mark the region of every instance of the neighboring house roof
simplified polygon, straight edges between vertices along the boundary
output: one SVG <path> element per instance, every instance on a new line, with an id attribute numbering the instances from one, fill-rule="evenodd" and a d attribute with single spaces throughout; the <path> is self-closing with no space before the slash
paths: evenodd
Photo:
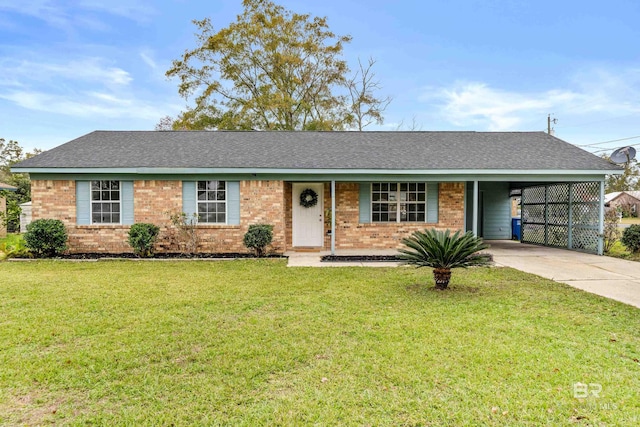
<path id="1" fill-rule="evenodd" d="M 604 203 L 607 204 L 613 200 L 614 200 L 624 192 L 611 192 L 613 193 L 609 193 L 605 194 Z"/>
<path id="2" fill-rule="evenodd" d="M 625 191 L 625 193 L 626 193 L 632 197 L 639 200 L 637 201 L 640 201 L 640 191 Z"/>
<path id="3" fill-rule="evenodd" d="M 640 191 L 623 191 L 621 192 L 617 192 L 607 193 L 605 196 L 605 204 L 607 204 L 624 194 L 636 199 L 639 203 L 640 201 Z"/>
<path id="4" fill-rule="evenodd" d="M 376 170 L 546 170 L 569 171 L 578 170 L 618 172 L 621 168 L 599 157 L 543 132 L 373 132 L 233 131 L 95 131 L 15 165 L 14 169 L 25 171 L 55 168 L 69 169 L 84 168 L 212 168 L 301 169 Z"/>
<path id="5" fill-rule="evenodd" d="M 17 187 L 1 182 L 0 183 L 0 190 L 15 191 L 17 190 Z"/>

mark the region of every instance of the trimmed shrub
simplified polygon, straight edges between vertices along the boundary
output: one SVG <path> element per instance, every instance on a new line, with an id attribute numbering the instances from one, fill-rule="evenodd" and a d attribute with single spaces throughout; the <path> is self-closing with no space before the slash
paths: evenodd
<path id="1" fill-rule="evenodd" d="M 37 257 L 51 257 L 59 255 L 66 251 L 67 234 L 66 229 L 62 221 L 55 219 L 38 219 L 27 225 L 27 231 L 24 236 L 25 246 Z"/>
<path id="2" fill-rule="evenodd" d="M 633 224 L 624 230 L 621 240 L 621 242 L 625 245 L 627 249 L 633 253 L 636 253 L 640 252 L 640 224 Z"/>
<path id="3" fill-rule="evenodd" d="M 127 241 L 133 249 L 135 254 L 141 257 L 152 257 L 154 253 L 154 246 L 159 233 L 159 227 L 153 224 L 147 223 L 136 223 L 131 226 L 128 233 L 128 239 Z"/>
<path id="4" fill-rule="evenodd" d="M 247 233 L 244 236 L 243 242 L 246 247 L 253 250 L 257 257 L 263 257 L 266 251 L 266 247 L 272 242 L 273 234 L 272 235 L 273 226 L 268 224 L 255 224 L 249 226 Z"/>

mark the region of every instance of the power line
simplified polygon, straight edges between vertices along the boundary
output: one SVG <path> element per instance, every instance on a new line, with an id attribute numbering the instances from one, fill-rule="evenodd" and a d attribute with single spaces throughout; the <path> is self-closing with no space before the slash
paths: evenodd
<path id="1" fill-rule="evenodd" d="M 604 149 L 596 150 L 592 152 L 594 154 L 609 151 L 612 149 L 610 148 L 606 148 Z M 629 146 L 633 147 L 636 146 L 640 146 L 640 143 L 636 144 L 630 144 Z"/>
<path id="2" fill-rule="evenodd" d="M 639 136 L 628 137 L 624 138 L 606 141 L 588 144 L 582 145 L 575 145 L 578 147 L 591 147 L 605 144 L 614 142 L 618 142 L 628 140 L 640 138 L 640 134 Z"/>

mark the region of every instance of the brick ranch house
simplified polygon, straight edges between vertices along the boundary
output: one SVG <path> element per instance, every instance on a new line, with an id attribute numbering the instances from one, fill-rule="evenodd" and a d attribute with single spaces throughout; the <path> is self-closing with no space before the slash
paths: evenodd
<path id="1" fill-rule="evenodd" d="M 146 221 L 161 226 L 161 236 L 172 234 L 169 213 L 197 214 L 201 252 L 245 252 L 242 241 L 249 224 L 272 223 L 274 235 L 273 248 L 279 252 L 311 248 L 332 250 L 399 247 L 401 239 L 414 231 L 426 228 L 469 230 L 486 239 L 511 239 L 511 196 L 523 194 L 522 240 L 601 253 L 604 180 L 607 174 L 620 173 L 619 167 L 543 132 L 373 132 L 95 131 L 13 166 L 15 172 L 28 172 L 32 180 L 32 218 L 56 218 L 63 221 L 68 229 L 70 252 L 130 252 L 126 239 L 130 224 Z M 574 214 L 559 218 L 554 193 L 562 194 L 563 207 Z M 158 251 L 175 251 L 170 239 L 161 238 Z M 588 212 L 588 224 L 583 220 L 571 222 L 578 210 Z"/>
<path id="2" fill-rule="evenodd" d="M 613 192 L 605 195 L 605 207 L 618 210 L 626 216 L 630 216 L 637 217 L 640 212 L 640 191 L 624 191 L 620 192 Z"/>

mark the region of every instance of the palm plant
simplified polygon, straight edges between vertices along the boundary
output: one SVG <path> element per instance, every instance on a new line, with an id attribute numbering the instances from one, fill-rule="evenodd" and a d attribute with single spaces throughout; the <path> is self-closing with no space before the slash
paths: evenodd
<path id="1" fill-rule="evenodd" d="M 474 236 L 472 232 L 462 234 L 460 230 L 452 234 L 450 230 L 441 231 L 434 229 L 417 231 L 407 238 L 403 238 L 402 242 L 407 248 L 399 249 L 399 257 L 405 264 L 414 265 L 418 267 L 432 267 L 437 289 L 446 289 L 449 283 L 451 275 L 451 269 L 460 267 L 464 268 L 472 266 L 482 266 L 490 264 L 492 258 L 490 254 L 479 254 L 478 252 L 489 247 L 481 238 Z"/>

